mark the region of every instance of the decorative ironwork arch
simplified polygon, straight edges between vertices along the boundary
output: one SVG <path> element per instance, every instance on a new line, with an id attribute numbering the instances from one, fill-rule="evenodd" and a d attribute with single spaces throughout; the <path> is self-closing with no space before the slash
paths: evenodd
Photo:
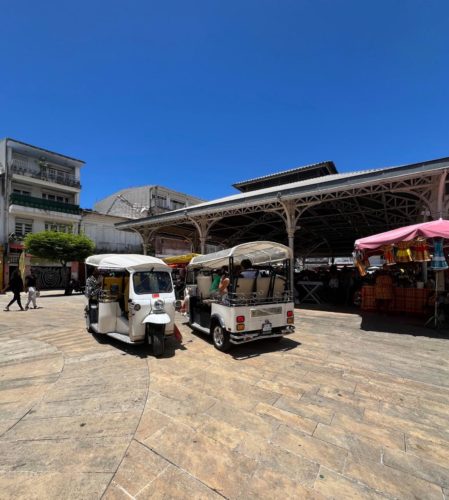
<path id="1" fill-rule="evenodd" d="M 442 212 L 447 213 L 449 209 L 449 199 L 446 195 L 446 170 L 449 166 L 449 159 L 435 161 L 435 167 L 430 162 L 404 167 L 352 174 L 341 174 L 337 180 L 317 179 L 315 184 L 308 183 L 279 186 L 278 190 L 266 189 L 234 196 L 188 208 L 183 210 L 117 225 L 123 228 L 133 228 L 144 235 L 157 230 L 172 231 L 192 240 L 198 237 L 203 254 L 207 240 L 211 236 L 226 246 L 231 246 L 251 235 L 287 239 L 292 249 L 304 235 L 310 235 L 310 244 L 318 249 L 319 237 L 310 222 L 320 221 L 319 229 L 325 234 L 326 246 L 332 247 L 336 232 L 344 230 L 354 239 L 356 234 L 386 229 L 416 222 L 430 216 L 435 218 Z M 328 213 L 332 210 L 342 218 L 342 224 L 326 223 L 326 216 L 332 220 Z M 284 224 L 280 227 L 273 217 L 280 217 Z M 279 236 L 283 226 L 285 230 L 284 236 Z M 257 227 L 263 228 L 263 233 L 257 233 Z"/>

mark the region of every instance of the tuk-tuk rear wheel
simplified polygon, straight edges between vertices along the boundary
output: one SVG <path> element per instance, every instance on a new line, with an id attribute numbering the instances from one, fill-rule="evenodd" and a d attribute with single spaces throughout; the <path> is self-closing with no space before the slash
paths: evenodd
<path id="1" fill-rule="evenodd" d="M 230 347 L 230 336 L 228 332 L 226 332 L 220 324 L 217 323 L 212 326 L 212 338 L 215 348 L 225 353 Z"/>

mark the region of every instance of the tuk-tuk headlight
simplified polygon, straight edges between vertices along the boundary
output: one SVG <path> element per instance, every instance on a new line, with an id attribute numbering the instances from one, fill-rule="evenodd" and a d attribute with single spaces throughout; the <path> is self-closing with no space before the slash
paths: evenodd
<path id="1" fill-rule="evenodd" d="M 135 311 L 139 311 L 141 308 L 140 304 L 134 304 L 133 308 Z"/>
<path id="2" fill-rule="evenodd" d="M 153 302 L 153 310 L 156 312 L 162 312 L 164 309 L 165 302 L 161 299 L 158 299 Z"/>

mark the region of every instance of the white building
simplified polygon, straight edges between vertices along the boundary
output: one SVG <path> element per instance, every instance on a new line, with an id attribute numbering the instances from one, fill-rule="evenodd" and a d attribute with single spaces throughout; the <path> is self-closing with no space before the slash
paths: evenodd
<path id="1" fill-rule="evenodd" d="M 10 272 L 18 267 L 19 257 L 23 249 L 23 239 L 26 234 L 52 230 L 85 234 L 96 243 L 96 252 L 143 253 L 143 241 L 139 232 L 117 230 L 115 224 L 131 219 L 145 217 L 198 204 L 203 200 L 159 186 L 153 185 L 124 189 L 96 203 L 93 210 L 81 210 L 79 205 L 81 188 L 80 171 L 84 161 L 8 138 L 0 140 L 0 289 L 9 279 Z M 33 266 L 42 287 L 58 288 L 64 285 L 66 279 L 59 264 L 27 257 L 27 265 Z M 158 256 L 188 253 L 192 248 L 192 241 L 161 234 L 153 240 L 152 252 Z M 72 263 L 72 275 L 78 276 L 78 263 Z"/>
<path id="2" fill-rule="evenodd" d="M 80 232 L 84 234 L 94 241 L 97 253 L 142 253 L 142 241 L 141 237 L 138 233 L 131 231 L 121 231 L 117 229 L 114 224 L 128 220 L 128 218 L 102 214 L 98 212 L 90 210 L 82 210 L 82 218 L 80 226 Z"/>
<path id="3" fill-rule="evenodd" d="M 94 205 L 94 210 L 101 213 L 134 219 L 155 215 L 169 211 L 180 209 L 202 203 L 204 200 L 160 186 L 154 185 L 143 186 L 123 189 L 101 200 Z"/>
<path id="4" fill-rule="evenodd" d="M 8 280 L 10 269 L 18 266 L 18 257 L 23 247 L 22 240 L 27 233 L 53 229 L 66 232 L 78 232 L 81 215 L 79 204 L 81 187 L 80 182 L 80 170 L 84 161 L 27 144 L 13 139 L 6 138 L 0 141 L 0 181 L 1 185 L 0 198 L 0 279 Z"/>
<path id="5" fill-rule="evenodd" d="M 147 185 L 142 187 L 127 188 L 109 196 L 93 205 L 95 212 L 111 216 L 122 217 L 116 222 L 121 222 L 125 219 L 136 219 L 180 209 L 202 203 L 204 200 L 157 185 Z M 156 256 L 160 257 L 190 253 L 192 249 L 192 241 L 163 234 L 159 234 L 152 239 L 152 248 L 148 251 Z M 139 253 L 143 251 L 143 241 L 139 233 L 134 233 L 140 240 Z M 95 238 L 97 246 L 102 246 Z"/>

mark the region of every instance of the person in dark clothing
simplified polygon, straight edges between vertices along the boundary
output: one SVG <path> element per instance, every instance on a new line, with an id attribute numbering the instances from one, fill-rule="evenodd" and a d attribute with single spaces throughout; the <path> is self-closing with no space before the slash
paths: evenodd
<path id="1" fill-rule="evenodd" d="M 23 285 L 23 281 L 18 270 L 15 270 L 12 274 L 9 284 L 3 291 L 5 291 L 7 287 L 12 291 L 14 295 L 12 300 L 8 304 L 4 310 L 5 311 L 9 311 L 9 308 L 16 300 L 18 305 L 23 312 L 24 309 L 21 303 L 20 293 L 22 292 L 24 287 Z"/>

